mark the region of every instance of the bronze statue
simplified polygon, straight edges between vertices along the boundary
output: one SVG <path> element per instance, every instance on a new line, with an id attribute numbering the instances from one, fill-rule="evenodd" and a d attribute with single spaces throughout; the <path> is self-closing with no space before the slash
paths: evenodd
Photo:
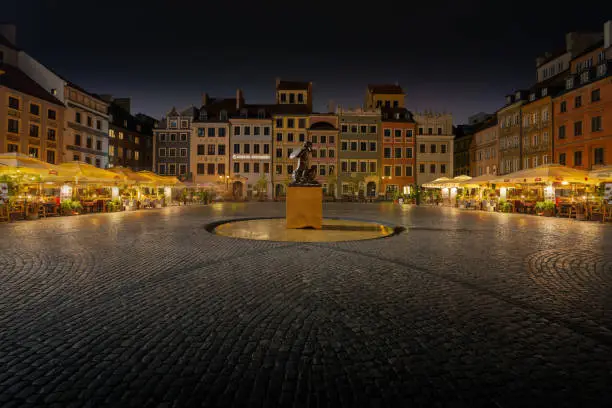
<path id="1" fill-rule="evenodd" d="M 302 147 L 291 153 L 290 158 L 293 159 L 298 158 L 298 164 L 296 169 L 292 175 L 292 182 L 288 185 L 293 186 L 319 186 L 320 184 L 315 180 L 316 174 L 316 166 L 310 166 L 310 156 L 312 152 L 312 141 L 306 141 Z"/>

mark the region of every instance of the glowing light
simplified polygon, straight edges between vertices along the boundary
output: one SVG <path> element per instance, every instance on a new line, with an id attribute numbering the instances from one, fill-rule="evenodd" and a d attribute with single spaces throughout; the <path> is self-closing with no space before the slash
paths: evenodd
<path id="1" fill-rule="evenodd" d="M 561 184 L 564 185 L 569 185 L 569 182 L 567 181 L 562 181 Z"/>

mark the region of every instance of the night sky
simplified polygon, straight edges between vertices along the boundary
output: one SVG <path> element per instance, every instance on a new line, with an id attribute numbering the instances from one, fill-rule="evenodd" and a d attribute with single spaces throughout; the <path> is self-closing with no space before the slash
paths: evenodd
<path id="1" fill-rule="evenodd" d="M 204 90 L 212 96 L 234 96 L 237 88 L 242 88 L 248 103 L 274 102 L 275 77 L 291 80 L 313 80 L 315 109 L 326 112 L 329 101 L 351 107 L 361 105 L 367 83 L 400 83 L 406 92 L 408 109 L 419 110 L 429 109 L 452 112 L 456 123 L 464 122 L 469 115 L 480 111 L 493 112 L 503 104 L 505 94 L 530 85 L 535 77 L 535 58 L 545 51 L 563 48 L 565 32 L 582 30 L 601 31 L 606 20 L 612 18 L 612 2 L 591 2 L 585 7 L 574 6 L 569 13 L 549 2 L 527 1 L 500 2 L 488 1 L 427 1 L 372 2 L 370 6 L 356 6 L 357 2 L 277 1 L 136 0 L 3 0 L 0 19 L 18 24 L 17 45 L 58 73 L 92 92 L 132 97 L 132 111 L 160 117 L 174 105 L 180 108 L 199 104 Z"/>

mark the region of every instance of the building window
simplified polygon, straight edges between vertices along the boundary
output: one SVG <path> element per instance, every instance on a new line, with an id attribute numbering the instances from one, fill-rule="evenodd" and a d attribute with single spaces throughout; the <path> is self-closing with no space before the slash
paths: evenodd
<path id="1" fill-rule="evenodd" d="M 580 121 L 574 123 L 574 134 L 575 136 L 579 136 L 582 135 L 582 122 Z"/>
<path id="2" fill-rule="evenodd" d="M 19 133 L 19 121 L 15 119 L 9 118 L 8 121 L 8 126 L 7 131 L 10 133 Z"/>
<path id="3" fill-rule="evenodd" d="M 39 125 L 35 124 L 30 124 L 29 131 L 29 136 L 38 138 L 39 136 L 39 132 L 40 130 Z"/>
<path id="4" fill-rule="evenodd" d="M 428 134 L 431 135 L 433 134 L 433 128 L 428 128 Z"/>
<path id="5" fill-rule="evenodd" d="M 430 153 L 435 153 L 437 152 L 437 148 L 436 144 L 431 144 L 430 147 Z"/>
<path id="6" fill-rule="evenodd" d="M 394 151 L 394 158 L 398 158 L 398 159 L 402 157 L 402 148 L 395 148 Z"/>
<path id="7" fill-rule="evenodd" d="M 408 177 L 412 177 L 412 167 L 410 166 L 406 166 L 405 169 L 405 176 Z"/>
<path id="8" fill-rule="evenodd" d="M 217 148 L 217 154 L 221 156 L 224 156 L 225 154 L 225 144 L 219 144 Z"/>
<path id="9" fill-rule="evenodd" d="M 409 159 L 412 159 L 413 157 L 413 152 L 411 147 L 407 148 L 406 149 L 406 153 L 405 157 Z"/>
<path id="10" fill-rule="evenodd" d="M 566 101 L 562 101 L 560 104 L 560 113 L 564 113 L 567 112 L 567 103 Z"/>
<path id="11" fill-rule="evenodd" d="M 13 152 L 18 153 L 19 151 L 19 147 L 17 144 L 9 143 L 7 146 L 7 152 L 11 153 Z"/>
<path id="12" fill-rule="evenodd" d="M 11 96 L 9 96 L 8 100 L 8 104 L 9 108 L 17 110 L 21 109 L 20 108 L 20 103 L 19 99 Z"/>
<path id="13" fill-rule="evenodd" d="M 447 151 L 447 146 L 446 144 L 442 144 L 440 145 L 441 149 L 440 150 L 442 154 L 445 154 Z"/>
<path id="14" fill-rule="evenodd" d="M 595 148 L 594 151 L 594 165 L 604 165 L 604 148 Z"/>
<path id="15" fill-rule="evenodd" d="M 86 139 L 86 147 L 90 149 L 92 148 L 93 144 L 93 140 L 91 136 L 87 136 Z"/>
<path id="16" fill-rule="evenodd" d="M 420 149 L 419 152 L 422 153 L 426 153 L 426 145 L 424 144 L 420 144 L 419 149 Z"/>
<path id="17" fill-rule="evenodd" d="M 96 143 L 96 149 L 100 151 L 102 150 L 102 142 L 99 140 L 97 140 Z"/>
<path id="18" fill-rule="evenodd" d="M 246 154 L 250 154 L 250 144 L 244 144 L 243 147 L 243 153 Z"/>
<path id="19" fill-rule="evenodd" d="M 225 164 L 223 163 L 219 163 L 217 166 L 217 174 L 220 175 L 224 175 L 225 173 Z"/>
<path id="20" fill-rule="evenodd" d="M 575 109 L 576 108 L 580 108 L 582 105 L 582 100 L 581 96 L 576 96 L 574 100 Z"/>
<path id="21" fill-rule="evenodd" d="M 596 89 L 591 92 L 591 102 L 595 102 L 600 101 L 600 89 Z"/>
<path id="22" fill-rule="evenodd" d="M 384 137 L 391 137 L 391 129 L 384 129 Z"/>
<path id="23" fill-rule="evenodd" d="M 425 165 L 423 164 L 419 164 L 419 173 L 425 173 Z"/>
<path id="24" fill-rule="evenodd" d="M 101 130 L 102 127 L 101 122 L 100 120 L 96 120 L 96 128 L 99 130 Z"/>
<path id="25" fill-rule="evenodd" d="M 432 173 L 432 174 L 436 172 L 436 165 L 434 164 L 430 164 L 430 173 Z"/>
<path id="26" fill-rule="evenodd" d="M 56 120 L 57 115 L 56 111 L 52 109 L 48 109 L 48 119 L 52 120 Z"/>
<path id="27" fill-rule="evenodd" d="M 160 148 L 159 151 L 159 157 L 165 157 L 166 155 L 166 148 Z"/>
<path id="28" fill-rule="evenodd" d="M 385 165 L 384 168 L 384 176 L 387 177 L 391 177 L 391 172 L 392 166 L 389 166 Z"/>
<path id="29" fill-rule="evenodd" d="M 215 137 L 215 128 L 213 127 L 209 127 L 207 131 L 208 138 L 209 137 Z"/>
<path id="30" fill-rule="evenodd" d="M 406 136 L 407 138 L 411 138 L 413 135 L 413 131 L 412 129 L 408 129 L 407 131 L 406 129 Z"/>
<path id="31" fill-rule="evenodd" d="M 292 133 L 288 133 L 287 136 L 287 141 L 290 142 L 294 142 L 294 134 Z"/>
<path id="32" fill-rule="evenodd" d="M 205 167 L 204 163 L 198 163 L 197 166 L 197 173 L 198 175 L 202 175 L 205 174 Z"/>
<path id="33" fill-rule="evenodd" d="M 101 167 L 101 160 L 98 158 L 96 158 L 95 161 L 95 166 L 99 168 Z"/>
<path id="34" fill-rule="evenodd" d="M 593 132 L 602 130 L 602 116 L 592 117 L 592 124 L 591 129 Z"/>
<path id="35" fill-rule="evenodd" d="M 210 155 L 215 155 L 216 151 L 215 145 L 213 144 L 209 144 L 207 150 L 207 154 Z"/>
<path id="36" fill-rule="evenodd" d="M 394 173 L 395 177 L 401 177 L 402 175 L 402 166 L 395 166 Z"/>
<path id="37" fill-rule="evenodd" d="M 234 154 L 240 154 L 240 144 L 234 144 L 233 149 Z"/>
<path id="38" fill-rule="evenodd" d="M 40 116 L 40 105 L 32 103 L 30 103 L 29 108 L 30 115 L 31 114 L 35 116 Z"/>
<path id="39" fill-rule="evenodd" d="M 35 147 L 29 147 L 28 151 L 28 155 L 31 157 L 35 158 L 39 158 L 39 149 Z"/>
<path id="40" fill-rule="evenodd" d="M 561 139 L 565 139 L 565 125 L 560 125 L 558 131 L 558 138 Z"/>
<path id="41" fill-rule="evenodd" d="M 290 118 L 288 119 L 287 120 L 287 128 L 293 129 L 295 126 L 295 119 L 291 118 Z"/>
<path id="42" fill-rule="evenodd" d="M 582 166 L 582 151 L 577 151 L 575 152 L 574 153 L 574 166 Z"/>
<path id="43" fill-rule="evenodd" d="M 87 126 L 92 127 L 93 127 L 93 121 L 92 117 L 88 116 L 87 119 Z"/>
<path id="44" fill-rule="evenodd" d="M 441 164 L 440 166 L 440 170 L 441 174 L 446 174 L 446 166 L 445 164 Z"/>
<path id="45" fill-rule="evenodd" d="M 215 164 L 213 163 L 208 163 L 207 166 L 207 174 L 210 175 L 214 175 L 215 173 Z"/>
<path id="46" fill-rule="evenodd" d="M 46 159 L 47 163 L 54 164 L 55 164 L 55 151 L 51 150 L 47 150 L 46 154 L 47 158 Z"/>
<path id="47" fill-rule="evenodd" d="M 166 174 L 166 165 L 164 164 L 160 164 L 159 167 L 159 174 L 164 175 Z"/>
<path id="48" fill-rule="evenodd" d="M 81 146 L 81 135 L 79 134 L 75 134 L 74 137 L 74 145 L 77 146 Z"/>

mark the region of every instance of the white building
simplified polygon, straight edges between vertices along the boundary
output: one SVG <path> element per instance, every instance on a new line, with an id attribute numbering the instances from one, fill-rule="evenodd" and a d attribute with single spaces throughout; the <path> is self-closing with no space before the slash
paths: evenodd
<path id="1" fill-rule="evenodd" d="M 417 132 L 416 141 L 416 182 L 420 185 L 430 182 L 441 177 L 445 177 L 452 178 L 453 172 L 454 141 L 452 115 L 444 113 L 423 112 L 414 114 Z"/>

